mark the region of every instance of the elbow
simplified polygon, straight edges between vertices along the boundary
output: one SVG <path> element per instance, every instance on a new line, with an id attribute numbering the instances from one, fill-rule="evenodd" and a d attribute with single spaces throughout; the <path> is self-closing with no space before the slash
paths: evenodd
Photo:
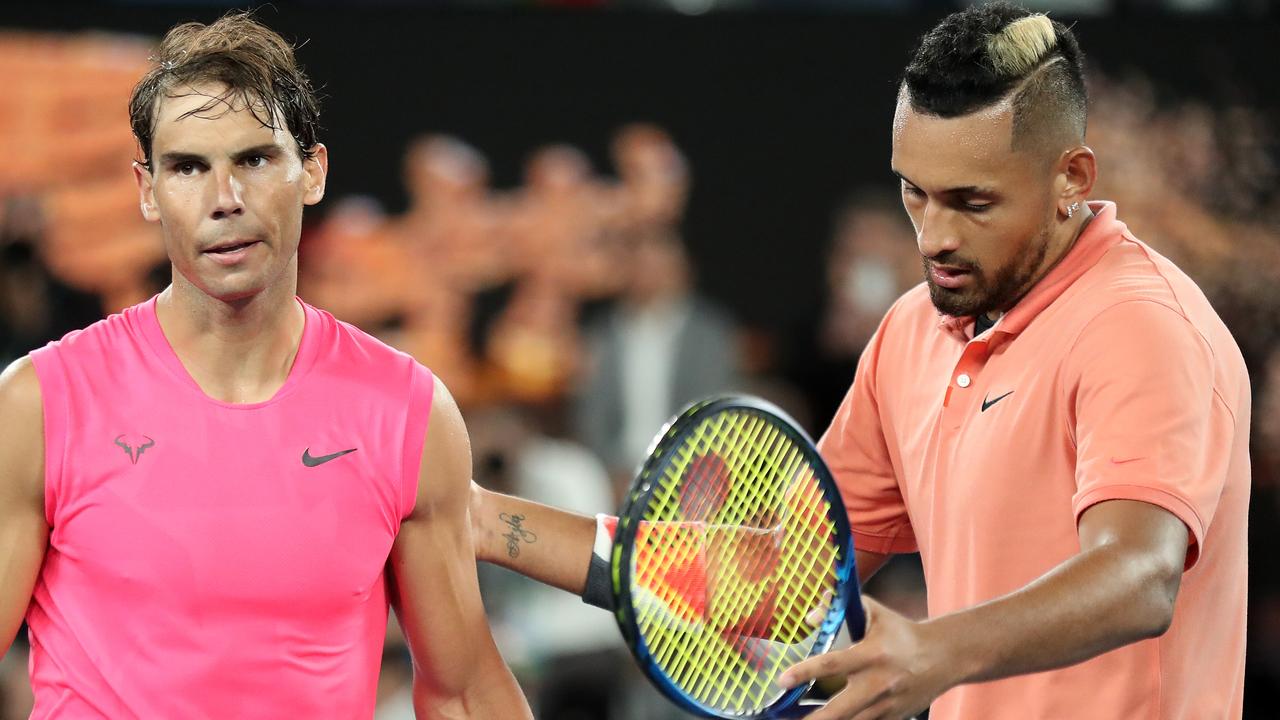
<path id="1" fill-rule="evenodd" d="M 1158 567 L 1151 570 L 1141 589 L 1141 600 L 1134 605 L 1142 609 L 1138 621 L 1138 634 L 1141 639 L 1157 638 L 1165 634 L 1171 626 L 1174 618 L 1177 597 L 1180 585 L 1182 568 Z"/>
<path id="2" fill-rule="evenodd" d="M 1157 638 L 1165 634 L 1172 624 L 1173 614 L 1172 604 L 1154 603 L 1144 619 L 1138 633 L 1140 639 L 1148 639 Z"/>

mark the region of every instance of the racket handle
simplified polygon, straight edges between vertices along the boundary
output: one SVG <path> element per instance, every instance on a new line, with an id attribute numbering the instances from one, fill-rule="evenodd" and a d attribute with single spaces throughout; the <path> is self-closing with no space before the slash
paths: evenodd
<path id="1" fill-rule="evenodd" d="M 585 585 L 581 596 L 584 603 L 612 612 L 616 609 L 610 574 L 610 556 L 618 520 L 616 516 L 598 514 L 596 536 Z"/>

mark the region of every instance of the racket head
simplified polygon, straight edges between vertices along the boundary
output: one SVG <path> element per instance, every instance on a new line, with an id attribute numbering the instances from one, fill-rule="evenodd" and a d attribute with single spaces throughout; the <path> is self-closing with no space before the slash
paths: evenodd
<path id="1" fill-rule="evenodd" d="M 768 402 L 748 396 L 726 396 L 695 402 L 667 423 L 653 442 L 621 509 L 610 566 L 617 621 L 631 652 L 653 684 L 678 706 L 705 717 L 767 719 L 794 705 L 812 684 L 784 690 L 776 684 L 777 675 L 798 661 L 828 651 L 846 617 L 855 640 L 861 637 L 864 624 L 848 518 L 835 482 L 810 437 L 786 413 Z"/>

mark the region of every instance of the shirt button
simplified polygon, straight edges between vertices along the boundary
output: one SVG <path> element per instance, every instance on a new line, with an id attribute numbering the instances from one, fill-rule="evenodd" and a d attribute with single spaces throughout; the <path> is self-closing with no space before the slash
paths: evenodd
<path id="1" fill-rule="evenodd" d="M 965 374 L 960 374 L 956 379 L 956 384 L 961 388 L 965 388 L 969 387 L 971 383 L 971 379 L 969 375 Z"/>

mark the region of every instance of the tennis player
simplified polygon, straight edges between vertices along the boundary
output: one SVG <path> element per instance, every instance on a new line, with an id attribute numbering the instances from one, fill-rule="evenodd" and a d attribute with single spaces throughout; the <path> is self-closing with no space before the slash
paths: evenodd
<path id="1" fill-rule="evenodd" d="M 143 216 L 160 225 L 173 270 L 172 285 L 157 296 L 33 353 L 3 372 L 0 389 L 0 647 L 7 647 L 25 615 L 30 631 L 34 718 L 371 718 L 390 601 L 396 606 L 415 664 L 414 699 L 418 717 L 531 718 L 526 701 L 494 646 L 479 597 L 467 513 L 470 454 L 466 429 L 446 388 L 417 362 L 296 299 L 297 251 L 303 207 L 322 200 L 328 164 L 327 149 L 316 140 L 317 100 L 288 43 L 244 14 L 232 14 L 208 26 L 193 23 L 172 28 L 156 52 L 157 65 L 135 88 L 129 111 L 144 158 L 135 167 Z"/>
<path id="2" fill-rule="evenodd" d="M 896 553 L 922 553 L 931 617 L 915 623 L 868 599 L 869 630 L 863 643 L 803 662 L 787 673 L 793 684 L 824 675 L 847 674 L 848 686 L 810 720 L 891 720 L 909 717 L 931 705 L 933 720 L 990 720 L 1042 718 L 1189 720 L 1241 718 L 1244 670 L 1250 398 L 1247 372 L 1236 343 L 1193 280 L 1126 229 L 1114 204 L 1088 201 L 1098 170 L 1094 153 L 1085 145 L 1086 97 L 1079 47 L 1069 28 L 1008 4 L 989 4 L 954 13 L 923 37 L 901 83 L 892 135 L 892 166 L 917 235 L 926 280 L 893 305 L 859 361 L 854 384 L 819 445 L 842 490 L 854 531 L 860 577 L 867 578 Z M 481 556 L 580 592 L 586 587 L 591 523 L 478 490 L 473 499 Z M 520 514 L 540 544 L 509 559 L 502 550 L 497 513 Z"/>

